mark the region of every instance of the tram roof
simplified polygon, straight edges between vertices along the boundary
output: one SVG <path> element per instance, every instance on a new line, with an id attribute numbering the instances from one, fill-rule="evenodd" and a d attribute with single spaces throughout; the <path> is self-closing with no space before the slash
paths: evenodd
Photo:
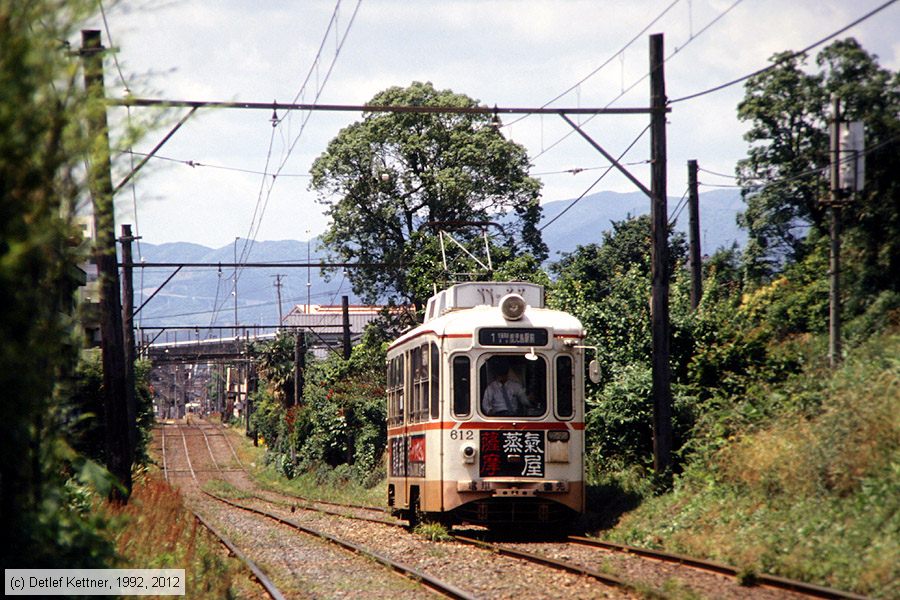
<path id="1" fill-rule="evenodd" d="M 440 315 L 432 308 L 440 305 L 433 300 L 459 286 L 443 291 L 430 300 L 428 315 L 433 315 L 422 324 L 406 332 L 393 342 L 391 349 L 414 338 L 429 334 L 440 336 L 472 334 L 478 329 L 487 327 L 506 328 L 541 328 L 552 329 L 555 334 L 583 335 L 583 327 L 579 320 L 569 313 L 543 307 L 543 288 L 534 284 L 524 284 L 538 289 L 522 295 L 526 299 L 527 308 L 519 320 L 509 320 L 504 317 L 499 307 L 500 296 L 495 293 L 491 304 L 484 303 L 471 306 L 446 306 Z M 496 289 L 506 290 L 510 283 L 497 284 Z M 533 306 L 528 300 L 539 300 L 539 305 Z M 484 294 L 486 301 L 492 300 L 490 294 Z M 465 287 L 472 284 L 458 284 Z M 455 298 L 461 297 L 457 293 Z"/>

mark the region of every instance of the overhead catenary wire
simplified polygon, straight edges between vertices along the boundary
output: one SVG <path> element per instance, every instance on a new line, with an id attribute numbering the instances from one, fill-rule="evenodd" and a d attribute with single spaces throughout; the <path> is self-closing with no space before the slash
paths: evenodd
<path id="1" fill-rule="evenodd" d="M 770 65 L 738 78 L 705 90 L 670 100 L 669 105 L 693 99 L 722 90 L 774 69 L 783 63 L 805 54 L 810 50 L 828 41 L 870 18 L 896 2 L 898 0 L 889 0 L 843 27 L 812 43 L 800 50 L 781 57 Z"/>
<path id="2" fill-rule="evenodd" d="M 537 229 L 541 232 L 561 217 L 572 208 L 592 190 L 615 166 L 610 164 L 605 171 L 578 197 L 575 199 L 558 214 L 550 220 Z M 646 133 L 650 128 L 652 124 L 648 124 L 641 132 L 617 158 L 618 160 L 625 156 L 633 147 Z"/>
<path id="3" fill-rule="evenodd" d="M 673 57 L 699 37 L 730 12 L 744 0 L 735 0 L 731 5 L 724 10 L 696 33 L 691 35 L 687 42 L 680 46 L 676 47 L 674 51 L 664 58 L 663 63 L 664 65 Z M 627 94 L 638 85 L 651 76 L 649 72 L 633 82 L 629 87 L 623 88 L 621 92 L 606 104 L 603 108 L 608 109 Z M 569 131 L 561 136 L 558 140 L 545 148 L 532 159 L 536 160 L 554 148 L 574 134 L 574 131 Z M 594 119 L 595 115 L 591 115 L 579 124 L 583 125 L 586 124 Z"/>
<path id="4" fill-rule="evenodd" d="M 242 263 L 249 256 L 260 228 L 264 214 L 276 182 L 296 146 L 303 134 L 311 112 L 303 120 L 300 130 L 274 173 L 263 175 L 259 194 L 257 200 L 257 207 L 254 211 L 254 216 L 250 226 L 250 232 L 241 250 L 240 258 Z M 317 84 L 315 100 L 319 98 L 332 72 L 363 0 L 358 0 L 349 22 L 346 27 L 321 85 Z M 322 49 L 329 34 L 332 24 L 336 22 L 336 14 L 340 5 L 338 1 L 327 28 L 318 52 L 300 90 L 295 96 L 295 100 L 302 95 L 321 56 Z M 280 124 L 280 120 L 274 120 L 273 125 L 273 131 L 267 155 L 266 167 L 264 171 L 268 172 L 268 165 L 271 155 L 275 128 Z M 244 269 L 239 269 L 235 276 L 232 288 L 233 293 Z M 268 181 L 268 188 L 265 192 L 265 200 L 263 201 L 263 189 Z M 217 309 L 224 307 L 225 298 Z M 254 232 L 254 223 L 257 224 Z M 259 217 L 257 222 L 257 213 Z"/>

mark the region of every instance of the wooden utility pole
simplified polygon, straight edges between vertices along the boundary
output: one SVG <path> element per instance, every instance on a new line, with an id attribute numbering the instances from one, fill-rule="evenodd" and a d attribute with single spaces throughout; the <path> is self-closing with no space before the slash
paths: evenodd
<path id="1" fill-rule="evenodd" d="M 274 285 L 276 289 L 277 302 L 278 306 L 278 317 L 279 331 L 281 327 L 283 322 L 283 315 L 282 304 L 281 289 L 283 285 L 281 281 L 282 274 L 276 274 L 275 276 L 276 280 Z"/>
<path id="2" fill-rule="evenodd" d="M 123 268 L 122 277 L 122 312 L 126 386 L 125 390 L 128 425 L 129 444 L 132 454 L 137 450 L 137 405 L 135 387 L 135 340 L 133 322 L 134 303 L 133 276 L 132 241 L 139 239 L 133 236 L 130 224 L 122 224 L 121 229 L 122 257 Z"/>
<path id="3" fill-rule="evenodd" d="M 298 405 L 302 396 L 304 387 L 305 358 L 306 352 L 305 331 L 297 331 L 295 335 L 294 354 L 294 405 Z"/>
<path id="4" fill-rule="evenodd" d="M 699 197 L 698 190 L 698 165 L 696 160 L 688 160 L 688 181 L 689 189 L 688 198 L 689 220 L 689 258 L 691 277 L 691 286 L 690 297 L 692 310 L 696 310 L 702 297 L 702 267 L 700 233 Z"/>
<path id="5" fill-rule="evenodd" d="M 84 66 L 84 81 L 89 101 L 88 130 L 92 140 L 89 173 L 95 231 L 94 259 L 97 266 L 100 285 L 100 322 L 102 353 L 107 462 L 110 471 L 124 487 L 124 493 L 113 487 L 111 494 L 113 500 L 126 503 L 132 487 L 131 469 L 133 458 L 129 441 L 129 427 L 126 395 L 127 383 L 119 291 L 111 167 L 103 72 L 101 35 L 99 30 L 82 30 L 82 54 Z"/>
<path id="6" fill-rule="evenodd" d="M 347 295 L 342 296 L 343 336 L 343 356 L 346 361 L 351 357 L 351 341 L 350 330 L 349 307 L 349 299 Z"/>
<path id="7" fill-rule="evenodd" d="M 830 209 L 831 213 L 830 232 L 830 262 L 829 361 L 832 368 L 836 367 L 841 361 L 841 335 L 840 292 L 841 210 L 842 192 L 840 178 L 841 161 L 840 142 L 840 132 L 841 112 L 840 99 L 836 95 L 832 97 L 833 122 L 831 128 L 831 163 L 830 178 L 831 188 Z"/>
<path id="8" fill-rule="evenodd" d="M 650 35 L 651 135 L 651 269 L 652 283 L 651 306 L 652 350 L 652 383 L 654 407 L 653 425 L 654 443 L 654 468 L 658 475 L 671 475 L 671 455 L 673 443 L 672 426 L 672 402 L 669 359 L 669 338 L 668 239 L 666 127 L 666 101 L 664 71 L 663 34 Z"/>

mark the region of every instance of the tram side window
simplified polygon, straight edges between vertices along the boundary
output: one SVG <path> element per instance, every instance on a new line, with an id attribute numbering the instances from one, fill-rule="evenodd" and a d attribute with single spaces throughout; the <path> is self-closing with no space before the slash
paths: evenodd
<path id="1" fill-rule="evenodd" d="M 574 382 L 571 356 L 558 356 L 557 361 L 556 393 L 557 399 L 557 412 L 559 417 L 564 418 L 570 418 L 573 414 L 573 396 Z"/>
<path id="2" fill-rule="evenodd" d="M 423 345 L 412 350 L 410 354 L 410 360 L 412 373 L 413 397 L 410 409 L 410 421 L 417 422 L 427 419 L 429 406 L 429 371 L 428 364 L 429 360 L 428 345 Z"/>
<path id="3" fill-rule="evenodd" d="M 390 360 L 388 368 L 388 399 L 389 423 L 394 425 L 403 423 L 404 411 L 404 359 L 402 355 Z"/>
<path id="4" fill-rule="evenodd" d="M 453 369 L 453 412 L 455 416 L 466 416 L 470 414 L 471 410 L 470 387 L 470 359 L 466 356 L 455 356 L 452 363 Z"/>
<path id="5" fill-rule="evenodd" d="M 440 356 L 437 344 L 432 342 L 430 346 L 431 352 L 431 367 L 430 390 L 430 415 L 433 420 L 439 417 L 439 403 L 440 381 Z"/>

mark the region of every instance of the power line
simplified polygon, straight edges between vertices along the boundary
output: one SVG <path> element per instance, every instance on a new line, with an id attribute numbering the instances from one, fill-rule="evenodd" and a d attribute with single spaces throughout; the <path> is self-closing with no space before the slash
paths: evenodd
<path id="1" fill-rule="evenodd" d="M 670 4 L 648 24 L 643 28 L 622 47 L 617 52 L 613 54 L 597 67 L 577 82 L 553 98 L 543 104 L 542 108 L 547 107 L 565 96 L 602 70 L 616 58 L 621 55 L 636 41 L 658 21 L 682 0 L 675 0 Z M 528 117 L 524 116 L 508 124 L 509 127 Z"/>
<path id="2" fill-rule="evenodd" d="M 281 177 L 308 178 L 312 176 L 308 173 L 285 173 L 277 174 L 274 172 L 249 169 L 215 164 L 205 163 L 191 159 L 180 159 L 156 154 L 152 155 L 146 153 L 136 152 L 129 149 L 119 150 L 120 153 L 148 157 L 155 159 L 183 164 L 192 168 L 206 168 L 257 175 L 272 177 L 276 176 Z"/>
<path id="3" fill-rule="evenodd" d="M 699 37 L 744 0 L 734 0 L 736 1 L 692 36 L 682 46 L 678 47 L 662 61 L 664 65 L 673 57 Z M 604 109 L 609 110 L 612 105 L 627 94 L 638 85 L 650 77 L 649 71 L 634 82 L 606 104 Z M 551 150 L 575 133 L 573 131 L 569 131 L 552 144 L 544 149 L 533 158 L 534 161 Z M 585 119 L 582 124 L 586 124 L 592 120 L 597 115 L 593 115 Z"/>
<path id="4" fill-rule="evenodd" d="M 894 3 L 898 0 L 889 0 L 847 25 L 800 50 L 783 57 L 768 66 L 741 77 L 706 90 L 668 101 L 672 104 L 700 97 L 729 87 L 771 70 L 779 66 L 783 63 L 791 60 L 826 42 L 868 19 Z"/>
<path id="5" fill-rule="evenodd" d="M 605 171 L 578 197 L 574 200 L 558 214 L 549 221 L 537 229 L 541 232 L 561 217 L 572 208 L 592 190 L 615 166 L 610 164 Z M 617 160 L 625 156 L 631 149 L 644 135 L 650 128 L 652 124 L 648 124 L 624 151 L 620 155 Z"/>

